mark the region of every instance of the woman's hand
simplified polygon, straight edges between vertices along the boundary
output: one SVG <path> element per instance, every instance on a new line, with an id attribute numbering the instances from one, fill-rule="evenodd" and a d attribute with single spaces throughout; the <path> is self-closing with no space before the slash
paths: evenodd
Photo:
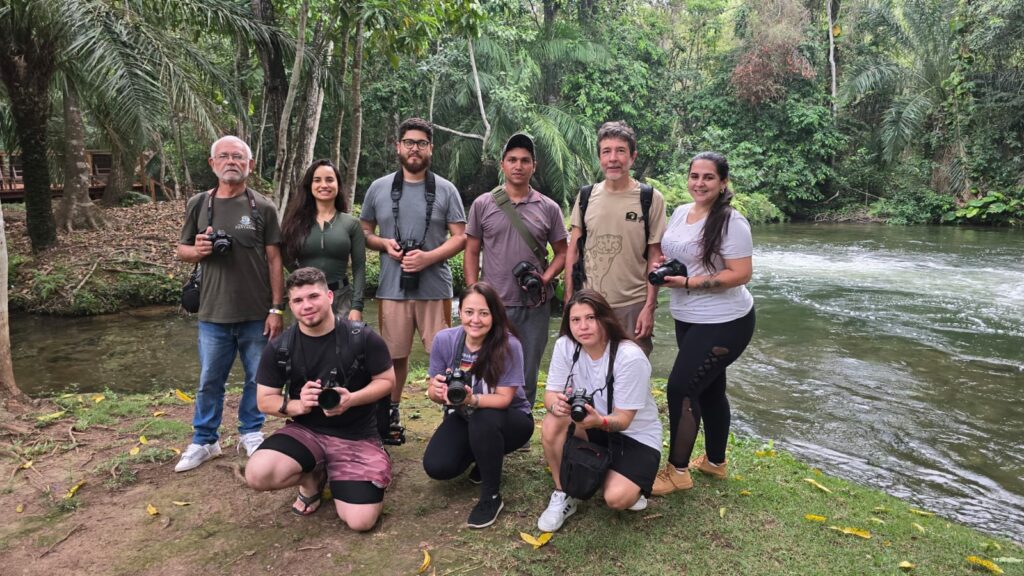
<path id="1" fill-rule="evenodd" d="M 358 310 L 353 309 L 348 312 L 348 320 L 357 322 L 361 322 L 363 317 L 362 312 Z"/>
<path id="2" fill-rule="evenodd" d="M 433 377 L 428 388 L 428 395 L 429 399 L 438 404 L 447 404 L 447 399 L 446 395 L 447 391 L 446 374 L 438 374 Z"/>
<path id="3" fill-rule="evenodd" d="M 585 429 L 596 428 L 600 429 L 603 428 L 606 417 L 599 414 L 593 406 L 588 403 L 584 405 L 587 414 L 582 421 L 576 423 L 578 428 Z"/>
<path id="4" fill-rule="evenodd" d="M 548 412 L 557 417 L 569 417 L 570 409 L 567 396 L 563 393 L 557 393 L 557 399 L 548 408 Z"/>

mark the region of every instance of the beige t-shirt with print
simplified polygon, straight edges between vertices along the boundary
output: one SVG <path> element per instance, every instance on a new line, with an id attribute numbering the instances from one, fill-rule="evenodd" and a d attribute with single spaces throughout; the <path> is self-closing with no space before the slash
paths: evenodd
<path id="1" fill-rule="evenodd" d="M 595 289 L 605 297 L 613 308 L 645 302 L 647 294 L 647 262 L 643 257 L 645 234 L 640 198 L 640 184 L 633 180 L 634 187 L 627 192 L 611 193 L 605 192 L 604 181 L 593 186 L 586 214 L 586 223 L 587 236 L 584 261 L 587 279 L 583 287 Z M 655 189 L 649 215 L 651 220 L 648 244 L 659 244 L 666 228 L 665 205 L 663 195 Z M 578 195 L 571 212 L 571 226 L 580 228 L 579 201 Z"/>

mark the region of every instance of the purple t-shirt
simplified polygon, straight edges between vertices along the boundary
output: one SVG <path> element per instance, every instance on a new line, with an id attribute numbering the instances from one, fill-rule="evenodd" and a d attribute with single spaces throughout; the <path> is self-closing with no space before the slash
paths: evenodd
<path id="1" fill-rule="evenodd" d="M 522 346 L 516 337 L 509 335 L 509 349 L 508 362 L 500 379 L 492 386 L 511 387 L 515 389 L 513 398 L 508 409 L 517 409 L 532 415 L 532 408 L 526 398 L 524 388 L 524 364 Z M 432 342 L 430 357 L 429 375 L 432 379 L 435 375 L 444 373 L 455 364 L 454 359 L 459 338 L 463 331 L 462 325 L 439 331 Z M 469 352 L 465 347 L 458 367 L 465 371 L 469 369 L 477 359 L 477 354 Z M 473 394 L 489 393 L 483 381 L 473 377 Z"/>
<path id="2" fill-rule="evenodd" d="M 512 273 L 513 268 L 521 261 L 530 261 L 542 274 L 547 266 L 547 262 L 540 262 L 491 195 L 487 193 L 478 197 L 471 206 L 466 231 L 468 235 L 481 240 L 483 260 L 481 279 L 495 287 L 505 306 L 523 306 L 523 293 Z M 567 238 L 567 234 L 560 209 L 554 201 L 532 188 L 524 201 L 512 205 L 539 246 L 552 245 Z M 549 298 L 553 295 L 549 286 Z"/>

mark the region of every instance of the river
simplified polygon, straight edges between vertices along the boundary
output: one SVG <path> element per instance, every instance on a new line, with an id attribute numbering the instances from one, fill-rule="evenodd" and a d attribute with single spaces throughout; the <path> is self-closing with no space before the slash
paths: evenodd
<path id="1" fill-rule="evenodd" d="M 736 432 L 772 440 L 822 470 L 882 489 L 922 507 L 987 531 L 1024 541 L 1024 297 L 1024 234 L 1021 230 L 843 225 L 786 224 L 755 227 L 754 277 L 750 285 L 757 307 L 757 330 L 749 349 L 730 370 L 729 389 Z M 12 317 L 15 373 L 21 388 L 31 394 L 96 390 L 141 391 L 194 388 L 197 371 L 194 321 L 159 308 L 103 317 L 75 319 L 22 316 Z M 653 361 L 655 376 L 667 376 L 674 358 L 671 317 L 658 317 Z M 366 320 L 376 323 L 376 311 L 369 309 Z"/>

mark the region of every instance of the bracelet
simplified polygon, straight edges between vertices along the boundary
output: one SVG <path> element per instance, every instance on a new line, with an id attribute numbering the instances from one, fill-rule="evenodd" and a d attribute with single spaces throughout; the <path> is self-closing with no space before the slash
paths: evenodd
<path id="1" fill-rule="evenodd" d="M 282 399 L 282 403 L 280 408 L 278 412 L 282 414 L 286 417 L 288 417 L 287 408 L 289 400 L 287 395 L 283 395 Z"/>
<path id="2" fill-rule="evenodd" d="M 268 310 L 268 314 L 284 315 L 284 311 L 273 307 Z"/>
<path id="3" fill-rule="evenodd" d="M 689 276 L 687 276 L 685 277 L 685 281 L 684 288 L 688 290 L 689 290 Z"/>
<path id="4" fill-rule="evenodd" d="M 608 426 L 608 421 L 607 417 L 602 417 L 602 428 L 604 431 L 608 431 L 609 427 Z"/>

